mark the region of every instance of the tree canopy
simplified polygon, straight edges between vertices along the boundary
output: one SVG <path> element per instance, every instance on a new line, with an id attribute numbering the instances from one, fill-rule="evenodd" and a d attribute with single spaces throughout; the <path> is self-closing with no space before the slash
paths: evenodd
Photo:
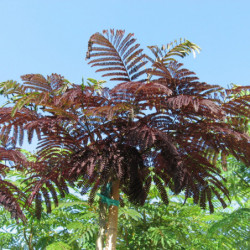
<path id="1" fill-rule="evenodd" d="M 7 81 L 1 84 L 1 93 L 8 97 L 10 106 L 0 108 L 0 120 L 3 160 L 11 160 L 18 169 L 27 168 L 31 176 L 27 185 L 28 204 L 35 200 L 37 218 L 41 217 L 42 204 L 44 200 L 48 212 L 51 212 L 51 198 L 58 204 L 57 189 L 63 198 L 71 186 L 77 186 L 82 194 L 89 192 L 89 203 L 93 204 L 96 193 L 111 184 L 110 198 L 123 202 L 120 192 L 124 193 L 128 201 L 136 205 L 143 205 L 147 198 L 151 183 L 155 184 L 165 205 L 169 203 L 169 191 L 175 194 L 184 193 L 184 202 L 190 198 L 203 209 L 209 208 L 210 212 L 214 212 L 214 202 L 216 197 L 224 209 L 227 205 L 226 199 L 230 201 L 230 196 L 220 169 L 216 164 L 219 159 L 222 163 L 223 169 L 227 169 L 227 158 L 231 155 L 248 166 L 250 162 L 250 138 L 247 131 L 250 113 L 249 108 L 250 99 L 249 86 L 232 86 L 229 90 L 216 85 L 212 85 L 199 81 L 198 77 L 177 61 L 175 57 L 183 57 L 194 51 L 199 51 L 199 47 L 188 41 L 162 46 L 148 46 L 154 57 L 147 55 L 135 41 L 132 32 L 126 35 L 123 30 L 106 30 L 102 33 L 96 33 L 89 39 L 87 57 L 90 65 L 105 73 L 102 77 L 109 77 L 111 81 L 121 82 L 111 89 L 102 87 L 103 81 L 89 80 L 90 84 L 73 84 L 57 73 L 46 77 L 38 74 L 22 75 L 23 84 L 12 81 Z M 4 186 L 6 191 L 0 191 L 0 201 L 16 217 L 24 218 L 8 183 L 0 178 L 0 185 Z M 26 134 L 30 143 L 36 133 L 38 143 L 36 159 L 32 162 L 27 161 L 16 147 L 18 142 L 21 146 Z M 113 197 L 114 191 L 118 192 L 118 197 Z M 8 168 L 7 164 L 3 164 L 1 169 Z M 112 186 L 116 182 L 116 190 Z M 12 157 L 13 152 L 18 157 Z"/>

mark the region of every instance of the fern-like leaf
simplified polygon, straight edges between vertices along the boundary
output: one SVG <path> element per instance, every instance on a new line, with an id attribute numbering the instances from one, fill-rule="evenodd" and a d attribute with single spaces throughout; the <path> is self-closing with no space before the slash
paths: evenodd
<path id="1" fill-rule="evenodd" d="M 142 54 L 143 49 L 139 49 L 139 44 L 132 46 L 136 41 L 133 37 L 133 33 L 129 33 L 126 37 L 125 35 L 125 31 L 121 30 L 111 30 L 109 31 L 104 29 L 103 34 L 99 33 L 92 35 L 89 41 L 89 45 L 87 55 L 87 57 L 93 59 L 88 63 L 94 66 L 101 68 L 96 71 L 106 71 L 108 72 L 102 76 L 107 76 L 112 77 L 111 80 L 121 81 L 125 82 L 137 79 L 140 76 L 146 72 L 140 69 L 147 63 L 144 54 Z M 94 47 L 95 44 L 98 47 Z"/>

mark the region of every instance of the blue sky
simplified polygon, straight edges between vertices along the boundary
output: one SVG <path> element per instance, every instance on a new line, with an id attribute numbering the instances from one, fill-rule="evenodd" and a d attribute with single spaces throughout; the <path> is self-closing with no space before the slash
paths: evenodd
<path id="1" fill-rule="evenodd" d="M 220 0 L 214 1 L 198 0 L 180 1 L 158 0 L 93 0 L 89 1 L 79 0 L 0 0 L 0 82 L 10 79 L 19 80 L 20 75 L 31 73 L 40 73 L 45 75 L 53 73 L 58 73 L 63 75 L 69 80 L 76 83 L 80 83 L 82 77 L 102 78 L 99 74 L 95 74 L 85 60 L 85 56 L 88 39 L 93 33 L 109 28 L 124 29 L 128 32 L 133 32 L 139 43 L 146 49 L 146 45 L 161 45 L 182 37 L 187 39 L 197 44 L 202 48 L 202 52 L 195 59 L 191 56 L 183 61 L 186 67 L 196 72 L 200 79 L 209 83 L 226 86 L 232 82 L 241 85 L 250 85 L 250 79 L 250 0 Z"/>

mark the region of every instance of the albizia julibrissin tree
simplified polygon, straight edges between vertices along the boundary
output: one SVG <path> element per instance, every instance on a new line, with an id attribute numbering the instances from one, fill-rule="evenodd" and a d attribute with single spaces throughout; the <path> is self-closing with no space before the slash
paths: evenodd
<path id="1" fill-rule="evenodd" d="M 35 198 L 38 218 L 42 208 L 41 204 L 44 199 L 49 212 L 51 209 L 50 196 L 57 203 L 56 186 L 62 195 L 68 191 L 68 185 L 77 185 L 83 194 L 90 191 L 89 199 L 92 203 L 96 193 L 101 190 L 101 205 L 109 203 L 108 219 L 101 213 L 101 228 L 97 244 L 97 248 L 101 249 L 106 234 L 106 249 L 115 249 L 117 227 L 118 199 L 122 202 L 120 194 L 125 194 L 130 202 L 140 205 L 144 203 L 152 182 L 156 184 L 163 202 L 168 203 L 168 189 L 176 194 L 183 192 L 186 198 L 190 197 L 204 209 L 208 206 L 211 213 L 214 209 L 212 198 L 217 197 L 223 207 L 226 207 L 225 197 L 230 200 L 228 191 L 223 184 L 224 180 L 215 162 L 220 159 L 226 169 L 226 155 L 232 155 L 249 166 L 250 160 L 250 139 L 245 130 L 250 116 L 249 109 L 250 97 L 247 91 L 250 87 L 235 87 L 228 89 L 200 82 L 194 73 L 184 68 L 176 61 L 175 56 L 183 57 L 199 47 L 187 41 L 161 47 L 149 46 L 154 58 L 145 54 L 131 34 L 125 35 L 124 31 L 105 30 L 102 34 L 97 32 L 89 39 L 87 56 L 90 65 L 106 73 L 102 76 L 110 77 L 112 81 L 121 82 L 111 89 L 97 87 L 97 80 L 90 86 L 71 84 L 59 75 L 54 74 L 46 78 L 40 75 L 29 74 L 22 77 L 23 84 L 8 81 L 2 84 L 2 92 L 6 95 L 14 94 L 14 108 L 0 108 L 1 135 L 10 137 L 15 145 L 18 138 L 21 143 L 26 131 L 30 143 L 34 132 L 37 134 L 38 142 L 37 162 L 28 168 L 33 174 L 33 181 L 29 188 L 30 194 L 29 203 Z"/>
<path id="2" fill-rule="evenodd" d="M 8 148 L 8 143 L 4 143 L 3 140 L 0 147 L 0 203 L 5 209 L 11 213 L 11 217 L 16 219 L 18 222 L 18 218 L 25 222 L 25 217 L 23 213 L 22 208 L 20 204 L 24 207 L 25 202 L 26 198 L 25 194 L 15 185 L 9 180 L 5 179 L 7 173 L 10 171 L 11 167 L 17 169 L 21 168 L 26 162 L 26 158 L 22 153 L 17 150 L 13 150 L 12 148 Z"/>

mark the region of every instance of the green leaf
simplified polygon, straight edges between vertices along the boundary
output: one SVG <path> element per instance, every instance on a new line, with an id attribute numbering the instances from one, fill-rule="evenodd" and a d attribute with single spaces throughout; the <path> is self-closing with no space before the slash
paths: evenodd
<path id="1" fill-rule="evenodd" d="M 67 244 L 63 242 L 60 241 L 60 242 L 53 243 L 46 247 L 46 250 L 72 250 L 72 247 L 71 247 Z"/>

